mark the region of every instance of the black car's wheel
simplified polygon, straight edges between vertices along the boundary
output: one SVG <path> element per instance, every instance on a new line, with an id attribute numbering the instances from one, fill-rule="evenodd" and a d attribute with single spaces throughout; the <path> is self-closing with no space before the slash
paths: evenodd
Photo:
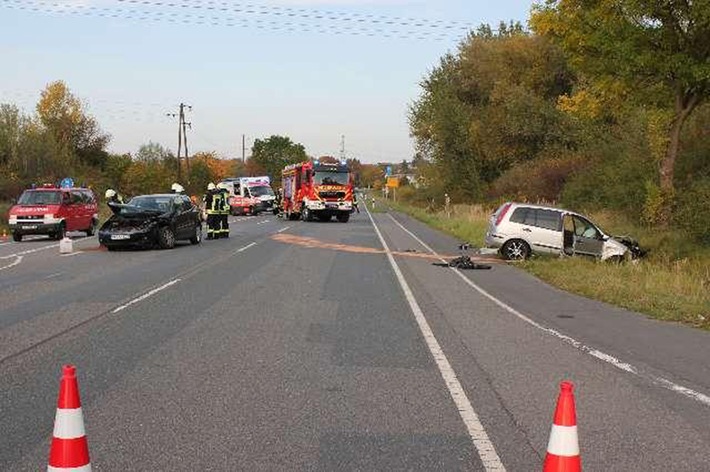
<path id="1" fill-rule="evenodd" d="M 87 236 L 91 237 L 92 236 L 96 233 L 96 230 L 98 226 L 98 221 L 92 219 L 91 225 L 86 231 Z"/>
<path id="2" fill-rule="evenodd" d="M 21 242 L 23 237 L 23 236 L 21 233 L 17 232 L 13 232 L 12 235 L 13 241 L 17 242 Z"/>
<path id="3" fill-rule="evenodd" d="M 60 224 L 57 231 L 54 233 L 53 238 L 56 240 L 60 240 L 64 238 L 66 234 L 65 228 L 64 224 Z"/>
<path id="4" fill-rule="evenodd" d="M 337 216 L 337 220 L 342 223 L 346 223 L 349 221 L 350 215 L 349 213 L 339 213 Z"/>
<path id="5" fill-rule="evenodd" d="M 158 229 L 158 244 L 161 249 L 172 249 L 175 245 L 175 236 L 173 231 L 168 226 L 164 226 Z"/>
<path id="6" fill-rule="evenodd" d="M 117 248 L 114 246 L 106 246 L 107 251 L 110 251 L 111 252 L 116 250 Z"/>
<path id="7" fill-rule="evenodd" d="M 199 224 L 197 226 L 196 224 L 194 236 L 190 239 L 190 243 L 194 245 L 200 244 L 202 240 L 202 226 L 203 225 Z"/>
<path id="8" fill-rule="evenodd" d="M 525 260 L 530 256 L 531 252 L 530 246 L 524 241 L 520 239 L 511 239 L 504 244 L 501 249 L 501 253 L 504 258 L 508 260 Z"/>

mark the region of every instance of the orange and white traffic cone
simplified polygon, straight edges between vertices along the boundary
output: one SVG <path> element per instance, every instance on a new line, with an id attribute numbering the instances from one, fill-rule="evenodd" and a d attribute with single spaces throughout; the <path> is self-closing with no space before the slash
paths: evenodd
<path id="1" fill-rule="evenodd" d="M 62 370 L 63 374 L 61 379 L 53 435 L 49 457 L 47 472 L 91 472 L 87 440 L 84 425 L 75 366 L 65 365 Z"/>
<path id="2" fill-rule="evenodd" d="M 575 404 L 573 392 L 573 383 L 564 380 L 560 385 L 560 390 L 545 459 L 542 472 L 581 472 L 581 460 L 578 439 Z"/>

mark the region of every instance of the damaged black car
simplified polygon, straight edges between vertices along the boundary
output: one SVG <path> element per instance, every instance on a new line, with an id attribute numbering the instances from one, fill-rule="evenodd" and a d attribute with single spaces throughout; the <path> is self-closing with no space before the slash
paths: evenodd
<path id="1" fill-rule="evenodd" d="M 172 249 L 178 240 L 188 240 L 193 244 L 199 244 L 202 240 L 202 226 L 199 209 L 184 195 L 168 194 L 138 195 L 125 204 L 108 203 L 114 214 L 102 225 L 99 231 L 99 242 L 109 250 L 113 250 L 120 247 L 157 247 L 163 249 Z"/>

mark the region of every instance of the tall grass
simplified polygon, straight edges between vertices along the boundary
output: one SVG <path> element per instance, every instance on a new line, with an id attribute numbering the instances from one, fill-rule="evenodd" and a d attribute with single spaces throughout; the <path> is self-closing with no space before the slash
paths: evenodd
<path id="1" fill-rule="evenodd" d="M 551 284 L 568 291 L 646 314 L 657 319 L 678 322 L 710 330 L 710 248 L 694 243 L 681 232 L 670 230 L 659 230 L 638 225 L 620 215 L 608 212 L 599 212 L 588 216 L 611 235 L 629 235 L 638 239 L 642 247 L 650 251 L 647 258 L 631 263 L 617 264 L 579 258 L 535 257 L 519 266 Z M 479 205 L 454 205 L 448 214 L 444 210 L 430 211 L 400 202 L 386 202 L 390 207 L 408 214 L 429 225 L 475 245 L 482 246 L 489 216 L 494 209 Z"/>
<path id="2" fill-rule="evenodd" d="M 12 205 L 8 202 L 0 202 L 0 236 L 4 232 L 2 231 L 9 232 L 8 217 L 9 210 Z"/>

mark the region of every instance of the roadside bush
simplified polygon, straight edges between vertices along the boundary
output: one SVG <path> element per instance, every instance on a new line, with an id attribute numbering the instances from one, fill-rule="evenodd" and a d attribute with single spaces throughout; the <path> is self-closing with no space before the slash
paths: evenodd
<path id="1" fill-rule="evenodd" d="M 587 210 L 608 209 L 622 211 L 637 221 L 641 219 L 647 199 L 648 175 L 653 175 L 654 165 L 651 159 L 636 153 L 631 153 L 625 156 L 615 154 L 607 156 L 598 162 L 590 163 L 572 175 L 564 186 L 561 200 L 566 206 L 580 210 Z"/>
<path id="2" fill-rule="evenodd" d="M 506 198 L 521 201 L 558 201 L 566 182 L 572 173 L 581 168 L 581 160 L 577 158 L 558 158 L 553 157 L 535 161 L 522 163 L 517 165 L 506 172 L 491 185 L 489 196 L 497 199 Z"/>
<path id="3" fill-rule="evenodd" d="M 710 245 L 710 177 L 705 177 L 692 183 L 688 188 L 678 192 L 677 202 L 678 206 L 675 215 L 675 222 L 677 226 L 683 229 L 692 237 L 699 242 Z"/>

